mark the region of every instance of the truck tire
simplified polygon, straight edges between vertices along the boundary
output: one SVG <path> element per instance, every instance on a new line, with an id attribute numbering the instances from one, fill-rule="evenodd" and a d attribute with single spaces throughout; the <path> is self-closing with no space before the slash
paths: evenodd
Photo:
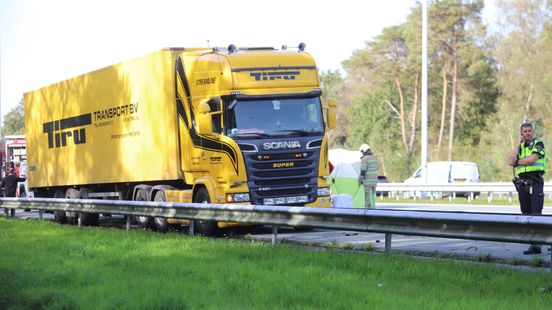
<path id="1" fill-rule="evenodd" d="M 78 216 L 77 212 L 67 211 L 66 210 L 65 215 L 67 219 L 67 223 L 73 225 L 77 224 Z M 78 199 L 79 197 L 79 191 L 76 191 L 78 190 L 72 188 L 68 188 L 65 194 L 65 198 L 68 199 Z"/>
<path id="2" fill-rule="evenodd" d="M 207 236 L 215 236 L 218 232 L 218 227 L 217 222 L 212 221 L 200 220 L 195 220 L 195 227 L 198 233 Z M 194 199 L 194 203 L 210 203 L 210 200 L 208 192 L 206 188 L 201 188 L 197 193 Z"/>
<path id="3" fill-rule="evenodd" d="M 98 226 L 99 220 L 99 214 L 95 213 L 81 212 L 79 212 L 78 215 L 81 221 L 81 225 L 88 226 Z M 86 188 L 82 187 L 79 191 L 79 199 L 88 199 L 89 190 Z"/>
<path id="4" fill-rule="evenodd" d="M 54 211 L 54 221 L 57 223 L 62 224 L 66 224 L 67 222 L 67 218 L 64 211 Z M 65 197 L 65 193 L 61 190 L 56 190 L 56 191 L 54 194 L 53 198 L 63 198 Z"/>
<path id="5" fill-rule="evenodd" d="M 168 223 L 166 218 L 160 217 L 155 217 L 154 220 L 155 229 L 159 232 L 164 233 L 168 231 L 170 227 Z M 165 191 L 159 191 L 155 194 L 154 201 L 157 202 L 165 202 L 166 200 L 166 196 L 164 192 Z"/>
<path id="6" fill-rule="evenodd" d="M 135 218 L 136 222 L 141 229 L 146 229 L 155 227 L 154 226 L 153 219 L 149 217 L 143 216 L 136 216 Z M 146 191 L 143 189 L 139 189 L 136 194 L 135 201 L 148 201 Z"/>

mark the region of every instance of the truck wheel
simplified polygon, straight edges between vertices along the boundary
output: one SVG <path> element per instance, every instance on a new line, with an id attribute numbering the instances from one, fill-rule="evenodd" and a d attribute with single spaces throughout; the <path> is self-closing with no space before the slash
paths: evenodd
<path id="1" fill-rule="evenodd" d="M 155 217 L 154 219 L 154 223 L 156 230 L 162 233 L 164 233 L 168 231 L 170 226 L 167 222 L 167 219 L 162 217 Z M 165 191 L 159 191 L 155 194 L 154 201 L 157 202 L 165 202 L 166 200 L 166 196 L 164 192 Z"/>
<path id="2" fill-rule="evenodd" d="M 67 219 L 64 211 L 54 211 L 54 221 L 57 223 L 61 224 L 65 224 L 67 223 Z M 56 191 L 54 194 L 53 198 L 64 198 L 64 192 L 60 190 L 56 190 Z"/>
<path id="3" fill-rule="evenodd" d="M 153 228 L 154 226 L 153 219 L 149 217 L 143 216 L 136 216 L 135 219 L 139 227 L 143 229 Z M 145 190 L 143 189 L 139 189 L 136 194 L 135 201 L 147 201 L 147 194 Z"/>
<path id="4" fill-rule="evenodd" d="M 99 214 L 96 213 L 80 212 L 79 211 L 78 215 L 81 220 L 81 224 L 85 226 L 98 226 L 99 220 Z M 79 191 L 79 199 L 88 199 L 89 195 L 89 191 L 88 189 L 83 187 Z"/>
<path id="5" fill-rule="evenodd" d="M 78 216 L 77 212 L 67 211 L 65 213 L 67 219 L 67 223 L 73 225 L 77 224 Z M 66 190 L 65 198 L 70 199 L 78 199 L 79 197 L 79 193 L 76 189 L 70 188 Z"/>
<path id="6" fill-rule="evenodd" d="M 218 229 L 217 222 L 212 221 L 200 220 L 195 220 L 195 226 L 198 233 L 207 236 L 212 236 L 218 234 Z M 194 201 L 196 203 L 210 203 L 210 200 L 208 192 L 206 188 L 202 188 L 198 191 Z"/>

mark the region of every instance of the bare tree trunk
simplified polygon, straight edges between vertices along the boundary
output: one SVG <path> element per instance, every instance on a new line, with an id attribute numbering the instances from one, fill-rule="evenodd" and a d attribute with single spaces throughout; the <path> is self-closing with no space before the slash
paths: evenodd
<path id="1" fill-rule="evenodd" d="M 405 148 L 406 152 L 408 152 L 408 147 L 406 137 L 406 133 L 405 114 L 405 110 L 404 95 L 402 91 L 400 79 L 399 75 L 395 78 L 395 82 L 399 96 L 400 115 L 401 131 L 403 144 Z"/>
<path id="2" fill-rule="evenodd" d="M 455 119 L 457 99 L 457 89 L 458 67 L 458 61 L 456 51 L 456 49 L 454 49 L 452 54 L 453 60 L 452 84 L 451 91 L 451 109 L 449 135 L 448 159 L 450 162 L 453 158 L 454 135 L 455 125 Z"/>
<path id="3" fill-rule="evenodd" d="M 442 143 L 444 132 L 446 113 L 446 105 L 448 97 L 448 85 L 447 70 L 443 68 L 442 77 L 442 84 L 443 92 L 442 101 L 441 114 L 440 127 L 438 140 L 437 147 L 437 158 L 439 159 Z"/>
<path id="4" fill-rule="evenodd" d="M 531 85 L 530 91 L 527 99 L 525 104 L 525 108 L 524 123 L 528 121 L 528 117 L 532 100 L 534 88 L 534 85 Z"/>
<path id="5" fill-rule="evenodd" d="M 419 103 L 419 93 L 418 95 L 419 90 L 420 70 L 417 70 L 415 75 L 414 96 L 413 100 L 414 99 L 411 111 L 410 126 L 410 140 L 408 146 L 408 154 L 412 154 L 413 152 L 416 133 L 417 108 Z"/>

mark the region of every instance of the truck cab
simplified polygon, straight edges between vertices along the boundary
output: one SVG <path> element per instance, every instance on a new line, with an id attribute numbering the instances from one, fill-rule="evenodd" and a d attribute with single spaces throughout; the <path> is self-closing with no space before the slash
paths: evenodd
<path id="1" fill-rule="evenodd" d="M 259 205 L 284 205 L 330 207 L 330 187 L 325 178 L 329 174 L 328 155 L 328 131 L 335 126 L 335 113 L 332 106 L 323 107 L 318 72 L 313 58 L 302 49 L 278 51 L 272 48 L 248 48 L 238 49 L 230 45 L 226 51 L 213 50 L 183 53 L 176 64 L 177 81 L 182 81 L 182 87 L 177 87 L 177 93 L 182 100 L 181 117 L 195 148 L 202 151 L 184 159 L 183 170 L 193 174 L 193 180 L 204 179 L 213 203 L 249 203 Z M 185 68 L 195 68 L 189 72 Z"/>

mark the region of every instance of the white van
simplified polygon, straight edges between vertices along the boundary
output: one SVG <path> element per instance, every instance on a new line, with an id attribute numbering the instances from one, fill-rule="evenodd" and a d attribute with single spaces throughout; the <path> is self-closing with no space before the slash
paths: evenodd
<path id="1" fill-rule="evenodd" d="M 476 163 L 472 162 L 450 161 L 440 161 L 436 162 L 427 162 L 427 169 L 420 167 L 416 170 L 412 176 L 406 179 L 404 183 L 411 184 L 425 184 L 427 175 L 427 184 L 467 183 L 476 183 L 480 182 L 480 177 L 478 168 Z M 417 196 L 422 197 L 427 196 L 423 193 L 417 193 Z M 467 193 L 456 193 L 460 195 Z"/>
<path id="2" fill-rule="evenodd" d="M 414 184 L 421 184 L 426 183 L 426 175 L 427 177 L 427 184 L 459 183 L 469 183 L 480 182 L 480 177 L 478 168 L 476 163 L 472 162 L 448 161 L 441 161 L 437 162 L 427 162 L 427 169 L 420 167 L 416 170 L 412 176 L 405 180 L 405 183 Z"/>

